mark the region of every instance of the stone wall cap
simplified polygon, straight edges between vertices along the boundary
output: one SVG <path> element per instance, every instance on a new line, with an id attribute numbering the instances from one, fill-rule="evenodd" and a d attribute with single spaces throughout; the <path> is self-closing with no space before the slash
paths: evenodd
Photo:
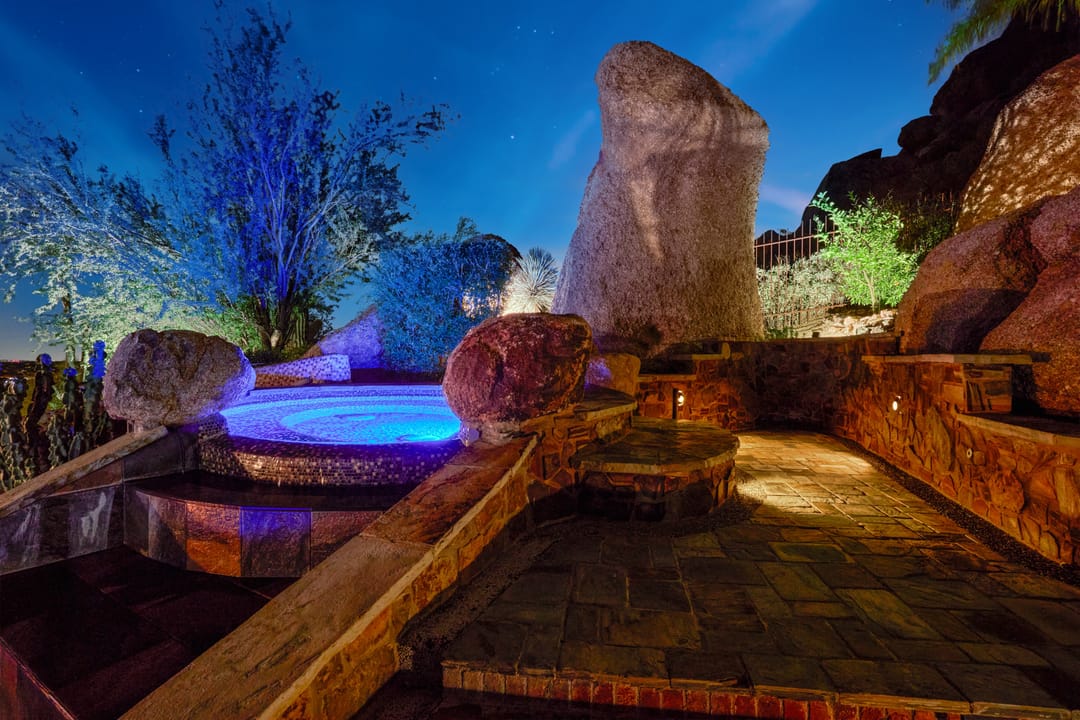
<path id="1" fill-rule="evenodd" d="M 697 373 L 675 373 L 671 374 L 663 373 L 651 373 L 649 374 L 643 374 L 639 375 L 639 382 L 695 382 L 698 378 Z M 713 356 L 712 357 L 718 358 L 721 356 Z"/>
<path id="2" fill-rule="evenodd" d="M 580 421 L 596 421 L 625 414 L 633 413 L 637 406 L 636 398 L 621 392 L 596 386 L 586 387 L 583 399 L 572 407 L 572 411 L 574 418 Z"/>
<path id="3" fill-rule="evenodd" d="M 125 434 L 28 480 L 0 497 L 0 518 L 14 513 L 41 498 L 58 492 L 84 477 L 164 437 L 169 432 L 163 425 L 145 431 Z"/>
<path id="4" fill-rule="evenodd" d="M 901 355 L 862 355 L 862 360 L 867 363 L 924 364 L 936 363 L 947 364 L 978 365 L 1030 365 L 1034 362 L 1032 356 L 1027 354 L 982 353 L 978 354 L 923 354 Z"/>
<path id="5" fill-rule="evenodd" d="M 985 431 L 1032 442 L 1062 448 L 1080 449 L 1080 424 L 1049 418 L 1003 415 L 972 414 L 974 415 L 958 415 L 957 419 L 960 424 L 975 427 Z"/>

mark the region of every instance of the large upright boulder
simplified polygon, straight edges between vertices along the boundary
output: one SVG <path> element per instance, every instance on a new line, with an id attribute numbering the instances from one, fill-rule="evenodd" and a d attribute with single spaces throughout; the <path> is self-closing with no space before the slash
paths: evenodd
<path id="1" fill-rule="evenodd" d="M 1021 302 L 1034 285 L 1045 262 L 1032 244 L 1029 231 L 1030 215 L 1022 215 L 998 219 L 954 236 L 940 244 L 930 252 L 920 267 L 916 277 L 898 306 L 895 328 L 901 334 L 900 347 L 902 352 L 957 353 L 976 352 L 984 336 L 1010 314 Z"/>
<path id="2" fill-rule="evenodd" d="M 302 358 L 308 358 L 329 355 L 347 355 L 349 367 L 355 369 L 371 369 L 384 367 L 382 337 L 383 327 L 378 316 L 376 306 L 372 304 L 346 325 L 332 332 L 318 341 L 304 354 Z"/>
<path id="3" fill-rule="evenodd" d="M 1064 193 L 1080 186 L 1080 55 L 1076 55 L 1055 66 L 1041 75 L 1024 91 L 1005 106 L 998 116 L 984 157 L 966 186 L 956 226 L 957 231 L 962 231 L 1007 213 L 1027 207 L 1047 197 Z"/>
<path id="4" fill-rule="evenodd" d="M 768 140 L 767 125 L 756 112 L 701 68 L 649 42 L 626 42 L 611 48 L 596 73 L 602 122 L 602 150 L 586 186 L 577 227 L 566 254 L 552 311 L 579 314 L 589 322 L 603 351 L 623 348 L 649 351 L 675 343 L 713 337 L 757 337 L 764 333 L 756 282 L 752 242 L 757 197 Z"/>
<path id="5" fill-rule="evenodd" d="M 1018 307 L 983 339 L 980 350 L 987 352 L 1013 351 L 1035 353 L 1039 356 L 1031 369 L 1034 383 L 1032 400 L 1047 413 L 1080 417 L 1080 257 L 1073 257 L 1048 267 L 1039 277 L 1036 285 Z"/>
<path id="6" fill-rule="evenodd" d="M 109 362 L 104 380 L 103 401 L 109 416 L 128 420 L 139 430 L 161 425 L 178 426 L 190 423 L 220 411 L 248 393 L 255 385 L 255 372 L 240 348 L 219 337 L 183 330 L 159 332 L 146 328 L 130 334 L 119 343 Z"/>
<path id="7" fill-rule="evenodd" d="M 442 386 L 450 408 L 468 426 L 481 429 L 483 437 L 496 440 L 501 433 L 512 430 L 523 421 L 542 415 L 558 412 L 581 399 L 592 340 L 588 324 L 576 315 L 515 314 L 492 318 L 471 329 L 449 356 Z"/>

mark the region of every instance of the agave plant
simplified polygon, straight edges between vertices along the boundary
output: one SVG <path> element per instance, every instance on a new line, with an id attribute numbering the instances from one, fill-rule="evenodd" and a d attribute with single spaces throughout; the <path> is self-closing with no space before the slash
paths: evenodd
<path id="1" fill-rule="evenodd" d="M 549 312 L 553 301 L 559 269 L 552 255 L 542 248 L 532 248 L 522 257 L 516 259 L 514 269 L 505 287 L 502 305 L 502 314 L 541 312 Z"/>

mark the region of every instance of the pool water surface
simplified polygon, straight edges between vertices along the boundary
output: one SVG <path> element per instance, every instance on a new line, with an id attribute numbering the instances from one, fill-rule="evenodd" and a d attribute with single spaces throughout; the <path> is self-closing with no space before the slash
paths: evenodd
<path id="1" fill-rule="evenodd" d="M 254 392 L 249 398 L 222 411 L 230 436 L 290 443 L 348 445 L 388 445 L 446 440 L 456 436 L 460 429 L 460 422 L 449 408 L 439 386 L 325 386 Z"/>

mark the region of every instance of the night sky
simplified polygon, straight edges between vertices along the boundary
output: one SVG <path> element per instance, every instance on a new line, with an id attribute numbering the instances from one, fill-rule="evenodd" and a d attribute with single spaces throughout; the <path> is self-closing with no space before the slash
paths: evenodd
<path id="1" fill-rule="evenodd" d="M 603 55 L 614 43 L 634 39 L 651 41 L 703 67 L 760 113 L 770 126 L 770 144 L 758 209 L 758 229 L 792 227 L 830 164 L 877 147 L 893 155 L 898 131 L 908 120 L 927 113 L 936 86 L 927 86 L 927 66 L 952 17 L 944 8 L 919 0 L 775 0 L 475 2 L 357 2 L 353 0 L 272 0 L 275 10 L 294 21 L 284 56 L 300 58 L 327 89 L 339 89 L 343 110 L 355 112 L 372 99 L 396 100 L 402 92 L 420 108 L 446 102 L 459 117 L 439 140 L 408 154 L 400 171 L 413 203 L 408 230 L 453 231 L 458 216 L 473 217 L 482 231 L 499 234 L 522 250 L 541 245 L 560 259 L 572 234 L 586 179 L 597 157 L 601 133 L 593 75 Z M 209 40 L 202 28 L 215 17 L 212 0 L 10 0 L 0 4 L 0 119 L 5 129 L 22 113 L 60 131 L 78 130 L 89 168 L 101 163 L 153 183 L 161 168 L 146 132 L 157 113 L 181 120 L 183 103 L 200 95 Z M 31 358 L 41 350 L 28 341 L 31 325 L 15 322 L 34 306 L 28 290 L 0 310 L 0 358 Z M 338 310 L 344 323 L 359 309 L 354 301 Z"/>

